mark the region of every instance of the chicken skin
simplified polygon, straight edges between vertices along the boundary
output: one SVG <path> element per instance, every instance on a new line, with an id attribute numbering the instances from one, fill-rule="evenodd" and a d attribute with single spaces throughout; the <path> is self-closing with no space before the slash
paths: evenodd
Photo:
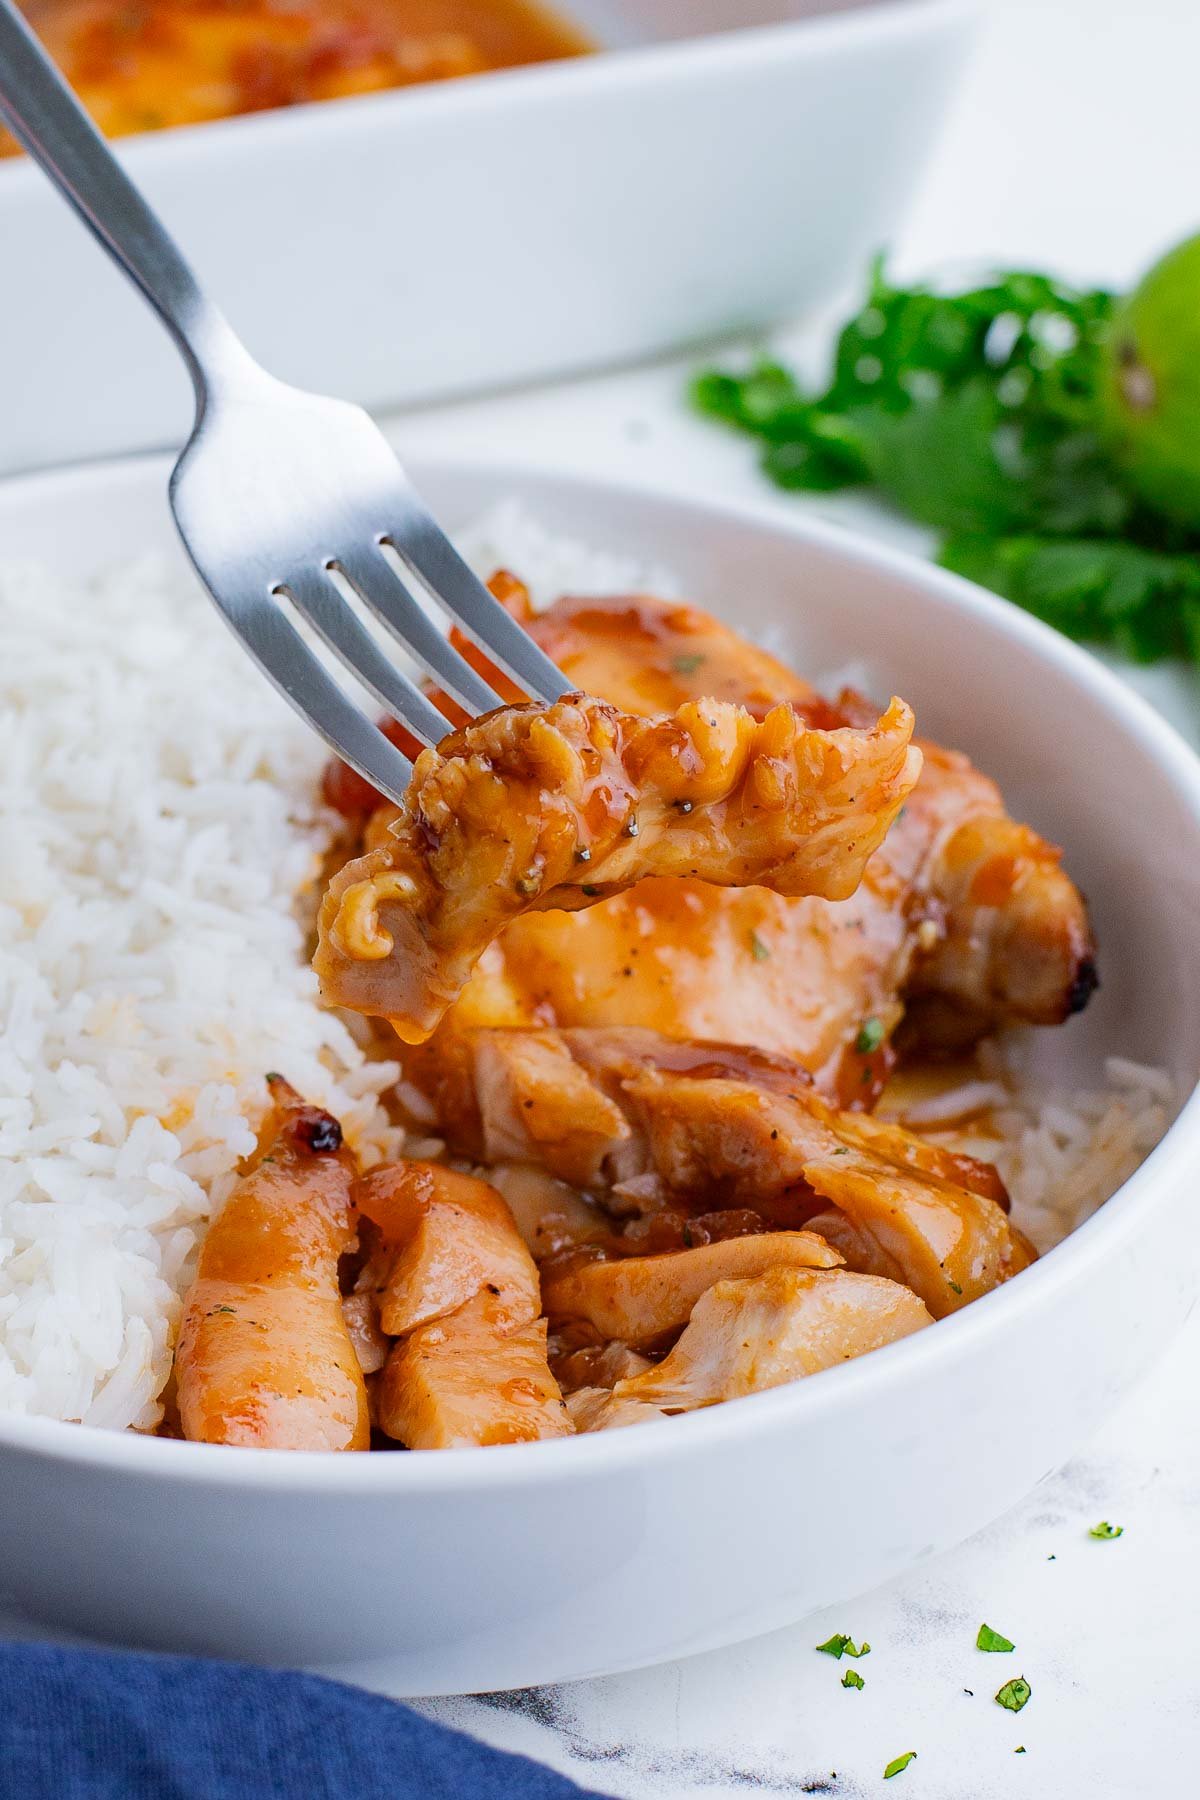
<path id="1" fill-rule="evenodd" d="M 355 1170 L 336 1119 L 304 1102 L 278 1075 L 267 1078 L 273 1104 L 254 1160 L 210 1227 L 200 1254 L 198 1273 L 187 1295 L 175 1360 L 179 1413 L 184 1436 L 204 1442 L 304 1450 L 366 1450 L 370 1439 L 365 1383 L 342 1312 L 337 1265 L 356 1235 L 350 1193 Z"/>
<path id="2" fill-rule="evenodd" d="M 790 706 L 781 703 L 760 722 L 744 709 L 707 700 L 685 702 L 672 716 L 646 720 L 580 695 L 552 705 L 503 708 L 457 731 L 418 758 L 406 799 L 376 846 L 336 875 L 321 907 L 316 965 L 327 1001 L 388 1018 L 407 1043 L 427 1039 L 501 928 L 531 909 L 582 907 L 652 876 L 700 876 L 717 885 L 760 884 L 780 893 L 847 897 L 917 780 L 921 757 L 911 748 L 912 714 L 897 699 L 870 728 L 810 729 Z"/>

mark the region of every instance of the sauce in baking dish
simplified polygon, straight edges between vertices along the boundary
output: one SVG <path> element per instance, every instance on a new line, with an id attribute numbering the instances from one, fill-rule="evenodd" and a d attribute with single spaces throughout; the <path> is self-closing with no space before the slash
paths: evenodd
<path id="1" fill-rule="evenodd" d="M 118 136 L 578 55 L 595 47 L 574 25 L 529 0 L 23 0 L 26 15 L 107 136 Z M 16 153 L 15 142 L 0 130 L 0 155 Z"/>

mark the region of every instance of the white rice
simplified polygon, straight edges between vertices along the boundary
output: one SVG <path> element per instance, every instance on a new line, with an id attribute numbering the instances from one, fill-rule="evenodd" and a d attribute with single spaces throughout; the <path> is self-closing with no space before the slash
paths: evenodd
<path id="1" fill-rule="evenodd" d="M 397 1077 L 395 1064 L 368 1060 L 340 1019 L 320 1008 L 301 923 L 334 824 L 315 799 L 324 750 L 257 673 L 191 581 L 146 560 L 86 589 L 25 567 L 0 576 L 0 1364 L 0 1408 L 118 1428 L 156 1424 L 183 1292 L 207 1216 L 222 1200 L 263 1114 L 263 1073 L 274 1068 L 338 1116 L 366 1163 L 401 1150 L 377 1096 Z M 1019 1081 L 998 1063 L 983 1078 L 999 1085 L 1001 1142 L 991 1150 L 1018 1197 L 1018 1217 L 1043 1245 L 1113 1192 L 1165 1129 L 1173 1101 L 1160 1073 L 1109 1063 L 1106 1093 L 1022 1100 Z M 552 537 L 512 506 L 497 509 L 464 537 L 463 549 L 483 571 L 502 563 L 529 582 L 539 604 L 561 592 L 672 591 L 666 573 Z"/>
<path id="2" fill-rule="evenodd" d="M 396 1067 L 367 1061 L 339 1020 L 320 1008 L 294 903 L 314 882 L 330 826 L 314 802 L 323 749 L 255 671 L 193 585 L 144 563 L 84 592 L 30 569 L 0 578 L 0 1149 L 0 1408 L 116 1426 L 155 1424 L 180 1302 L 201 1227 L 252 1142 L 265 1100 L 263 1073 L 275 1068 L 336 1114 L 369 1160 L 398 1145 L 376 1100 Z"/>
<path id="3" fill-rule="evenodd" d="M 991 1123 L 999 1141 L 984 1152 L 995 1163 L 1012 1196 L 1014 1218 L 1042 1253 L 1074 1230 L 1123 1184 L 1160 1140 L 1179 1107 L 1174 1081 L 1164 1071 L 1110 1056 L 1104 1060 L 1102 1086 L 1068 1091 L 1047 1090 L 1043 1079 L 1024 1079 L 1021 1033 L 980 1046 L 980 1065 L 1004 1081 L 1009 1099 L 994 1110 Z"/>
<path id="4" fill-rule="evenodd" d="M 1042 1253 L 1073 1231 L 1122 1185 L 1160 1140 L 1179 1107 L 1175 1084 L 1165 1072 L 1116 1057 L 1105 1058 L 1095 1086 L 1075 1089 L 1047 1084 L 1044 1070 L 1035 1075 L 1027 1066 L 1033 1033 L 1015 1031 L 982 1044 L 976 1054 L 977 1074 L 910 1101 L 902 1078 L 884 1097 L 879 1112 L 938 1143 L 982 1157 L 996 1166 L 1012 1198 L 1012 1217 Z"/>

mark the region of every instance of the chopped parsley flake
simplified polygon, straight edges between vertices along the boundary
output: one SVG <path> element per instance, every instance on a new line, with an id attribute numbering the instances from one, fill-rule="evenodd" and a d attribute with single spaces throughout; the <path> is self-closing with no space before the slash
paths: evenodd
<path id="1" fill-rule="evenodd" d="M 948 1280 L 948 1284 L 951 1290 L 957 1295 L 961 1297 L 963 1290 L 960 1284 L 952 1280 Z"/>
<path id="2" fill-rule="evenodd" d="M 999 1705 L 1015 1713 L 1020 1712 L 1031 1697 L 1031 1687 L 1023 1677 L 1017 1677 L 1004 1684 L 994 1697 Z"/>
<path id="3" fill-rule="evenodd" d="M 599 886 L 592 884 L 583 884 L 581 888 L 582 894 L 587 897 L 595 897 L 599 895 L 601 891 Z"/>
<path id="4" fill-rule="evenodd" d="M 770 959 L 771 950 L 755 931 L 751 930 L 749 936 L 751 952 L 754 960 L 759 962 Z"/>
<path id="5" fill-rule="evenodd" d="M 883 1021 L 874 1015 L 863 1021 L 856 1036 L 854 1048 L 859 1054 L 869 1054 L 875 1051 L 883 1041 L 884 1031 Z"/>
<path id="6" fill-rule="evenodd" d="M 1108 1541 L 1118 1538 L 1123 1534 L 1124 1526 L 1114 1526 L 1107 1521 L 1103 1521 L 1090 1528 L 1088 1535 L 1095 1539 Z"/>
<path id="7" fill-rule="evenodd" d="M 1015 1747 L 1014 1754 L 1022 1754 L 1026 1753 L 1026 1747 L 1023 1745 Z"/>
<path id="8" fill-rule="evenodd" d="M 683 674 L 694 673 L 705 661 L 704 655 L 699 653 L 680 654 L 673 659 L 672 666 L 673 671 Z"/>
<path id="9" fill-rule="evenodd" d="M 1006 1653 L 1015 1650 L 1014 1643 L 984 1623 L 980 1625 L 976 1641 L 976 1648 L 981 1651 Z"/>
<path id="10" fill-rule="evenodd" d="M 917 1756 L 917 1751 L 908 1751 L 890 1761 L 886 1766 L 883 1772 L 883 1779 L 890 1779 L 904 1771 Z"/>
<path id="11" fill-rule="evenodd" d="M 871 1646 L 865 1639 L 860 1646 L 855 1646 L 851 1638 L 845 1634 L 834 1634 L 830 1639 L 815 1648 L 820 1652 L 828 1654 L 839 1660 L 844 1654 L 856 1659 L 870 1653 Z"/>
<path id="12" fill-rule="evenodd" d="M 841 1684 L 846 1689 L 862 1689 L 866 1686 L 863 1678 L 855 1669 L 849 1669 L 842 1675 Z"/>

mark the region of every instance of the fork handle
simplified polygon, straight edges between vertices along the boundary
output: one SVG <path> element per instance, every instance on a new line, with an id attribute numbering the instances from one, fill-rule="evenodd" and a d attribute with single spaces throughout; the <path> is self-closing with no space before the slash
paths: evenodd
<path id="1" fill-rule="evenodd" d="M 128 177 L 11 0 L 0 0 L 0 117 L 53 182 L 115 262 L 131 278 L 168 327 L 189 368 L 200 408 L 223 364 L 249 361 L 248 355 L 219 310 L 204 295 L 190 267 L 136 186 Z"/>

